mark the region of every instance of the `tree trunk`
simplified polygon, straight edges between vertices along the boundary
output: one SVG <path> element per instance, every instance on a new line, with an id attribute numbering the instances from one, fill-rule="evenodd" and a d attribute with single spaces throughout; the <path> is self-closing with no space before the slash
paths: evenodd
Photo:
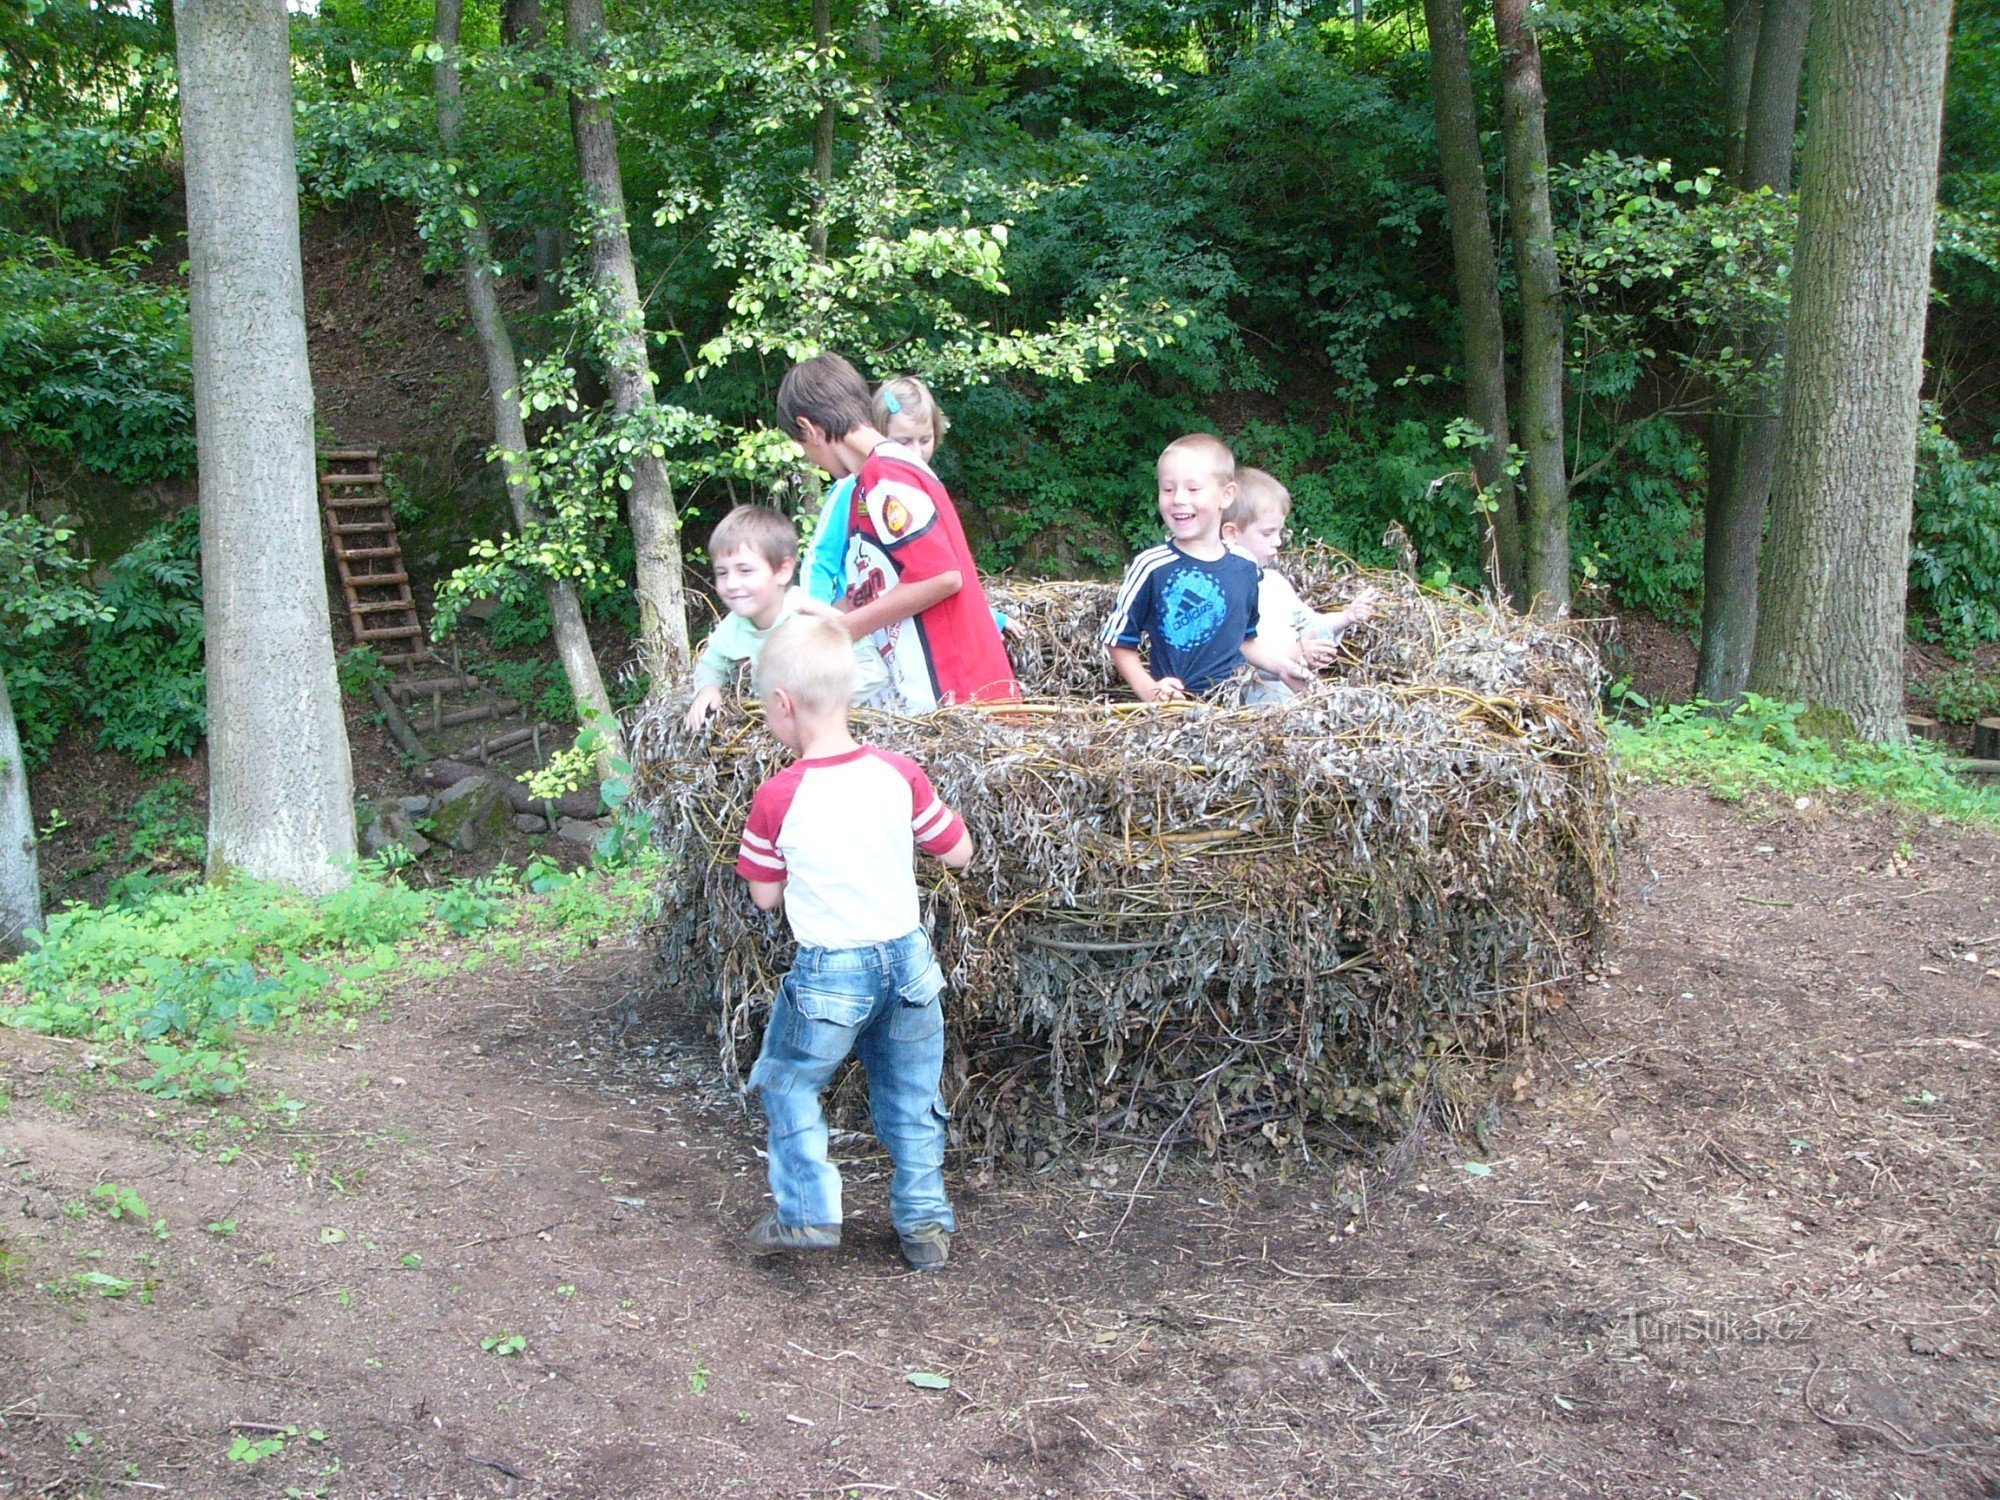
<path id="1" fill-rule="evenodd" d="M 1950 0 L 1904 0 L 1894 5 L 1823 5 L 1812 22 L 1810 81 L 1786 380 L 1762 619 L 1754 649 L 1751 683 L 1759 692 L 1832 711 L 1869 740 L 1895 740 L 1905 736 L 1903 659 L 1908 556 L 1925 323 L 1928 305 Z"/>
<path id="2" fill-rule="evenodd" d="M 1747 685 L 1757 625 L 1759 559 L 1770 492 L 1777 461 L 1778 419 L 1774 392 L 1762 391 L 1748 395 L 1740 410 L 1718 412 L 1711 426 L 1708 487 L 1705 499 L 1703 620 L 1695 696 L 1721 705 L 1735 701 Z M 1752 84 L 1745 105 L 1745 123 L 1738 151 L 1739 185 L 1750 192 L 1766 186 L 1780 193 L 1790 193 L 1800 77 L 1810 20 L 1811 0 L 1763 0 Z M 1773 368 L 1783 359 L 1783 326 L 1742 329 L 1739 344 L 1754 367 Z"/>
<path id="3" fill-rule="evenodd" d="M 1530 0 L 1494 0 L 1495 28 L 1503 63 L 1503 132 L 1506 154 L 1505 175 L 1522 308 L 1521 373 L 1516 414 L 1520 422 L 1527 480 L 1522 522 L 1526 588 L 1531 609 L 1551 616 L 1566 611 L 1570 601 L 1568 495 L 1564 448 L 1563 368 L 1564 338 L 1560 289 L 1549 195 L 1544 93 L 1538 35 L 1528 20 Z"/>
<path id="4" fill-rule="evenodd" d="M 590 250 L 593 274 L 606 318 L 607 370 L 614 409 L 621 415 L 651 411 L 656 404 L 630 242 L 611 111 L 607 100 L 595 90 L 572 87 L 570 95 L 572 129 L 586 198 L 592 215 Z M 627 511 L 634 535 L 640 624 L 639 655 L 649 679 L 648 698 L 660 699 L 689 666 L 689 652 L 677 518 L 664 462 L 642 445 L 632 454 Z M 597 62 L 604 30 L 602 0 L 564 0 L 569 44 L 581 66 Z"/>
<path id="5" fill-rule="evenodd" d="M 1505 330 L 1471 74 L 1463 0 L 1424 0 L 1431 52 L 1431 83 L 1466 355 L 1468 416 L 1491 436 L 1489 447 L 1473 456 L 1473 472 L 1492 506 L 1486 563 L 1494 593 L 1520 606 L 1526 599 L 1517 496 L 1507 464 L 1510 436 L 1505 379 Z"/>
<path id="6" fill-rule="evenodd" d="M 830 95 L 822 104 L 816 119 L 812 165 L 815 196 L 809 233 L 814 260 L 824 263 L 827 255 L 831 190 L 837 114 L 836 104 Z M 821 72 L 820 81 L 823 87 L 828 85 L 826 74 L 831 66 L 831 0 L 813 0 L 811 17 L 815 50 Z"/>
<path id="7" fill-rule="evenodd" d="M 185 166 L 191 326 L 202 550 L 210 788 L 209 871 L 213 879 L 237 872 L 319 893 L 344 885 L 355 847 L 352 774 L 333 657 L 316 498 L 313 399 L 307 356 L 298 226 L 288 23 L 284 0 L 180 0 L 176 12 Z"/>
<path id="8" fill-rule="evenodd" d="M 1723 81 L 1724 167 L 1731 180 L 1741 180 L 1742 140 L 1747 127 L 1751 90 L 1763 12 L 1763 0 L 1726 0 L 1724 22 L 1726 32 Z"/>
<path id="9" fill-rule="evenodd" d="M 524 532 L 539 522 L 521 463 L 528 444 L 518 395 L 520 366 L 499 305 L 489 226 L 475 204 L 473 223 L 466 228 L 464 248 L 466 292 L 471 319 L 486 371 L 496 445 L 502 452 L 507 492 L 517 528 Z M 593 651 L 574 587 L 565 579 L 544 578 L 543 588 L 551 615 L 553 639 L 575 702 L 585 718 L 594 717 L 607 742 L 599 771 L 609 757 L 625 755 L 623 739 Z M 458 153 L 462 126 L 462 107 L 457 63 L 463 0 L 436 0 L 435 29 L 442 55 L 434 68 L 439 135 L 447 156 Z"/>
<path id="10" fill-rule="evenodd" d="M 25 763 L 3 671 L 0 671 L 0 959 L 23 952 L 27 933 L 42 928 L 34 822 Z"/>

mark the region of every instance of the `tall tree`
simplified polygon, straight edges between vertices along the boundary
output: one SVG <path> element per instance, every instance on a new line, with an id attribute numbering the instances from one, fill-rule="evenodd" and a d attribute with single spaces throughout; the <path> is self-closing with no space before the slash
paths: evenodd
<path id="1" fill-rule="evenodd" d="M 307 355 L 298 223 L 289 37 L 285 0 L 179 0 L 176 15 L 186 187 L 191 329 L 204 591 L 210 792 L 209 867 L 212 878 L 236 872 L 320 892 L 342 885 L 355 848 L 352 773 L 334 664 L 316 499 L 313 399 Z"/>
<path id="2" fill-rule="evenodd" d="M 1466 357 L 1468 414 L 1491 438 L 1487 447 L 1473 456 L 1474 473 L 1491 509 L 1487 567 L 1494 590 L 1517 604 L 1526 600 L 1517 497 L 1507 460 L 1510 438 L 1505 378 L 1505 331 L 1470 65 L 1463 0 L 1424 0 L 1430 47 L 1430 77 Z"/>
<path id="3" fill-rule="evenodd" d="M 611 107 L 600 81 L 605 30 L 602 0 L 564 0 L 568 44 L 591 81 L 573 84 L 569 95 L 572 129 L 590 219 L 590 259 L 603 327 L 601 340 L 614 409 L 621 416 L 653 417 L 657 405 L 632 254 Z M 636 589 L 640 611 L 639 657 L 650 678 L 650 695 L 664 695 L 688 662 L 689 652 L 677 515 L 665 463 L 643 439 L 632 449 L 626 505 L 636 550 Z"/>
<path id="4" fill-rule="evenodd" d="M 1525 586 L 1530 607 L 1541 614 L 1560 614 L 1570 603 L 1570 563 L 1563 395 L 1564 325 L 1550 198 L 1543 77 L 1538 35 L 1529 18 L 1530 0 L 1494 0 L 1496 38 L 1501 52 L 1505 178 L 1522 309 L 1520 385 L 1515 407 L 1526 460 L 1526 495 L 1522 523 Z"/>
<path id="5" fill-rule="evenodd" d="M 25 947 L 25 934 L 42 926 L 34 821 L 23 754 L 4 671 L 0 669 L 0 959 L 18 953 Z"/>
<path id="6" fill-rule="evenodd" d="M 487 377 L 496 445 L 503 455 L 505 483 L 516 527 L 524 534 L 540 523 L 523 466 L 528 441 L 519 397 L 520 373 L 515 349 L 500 306 L 490 226 L 475 199 L 462 204 L 464 273 L 468 306 Z M 622 738 L 587 631 L 575 588 L 567 579 L 545 578 L 543 584 L 557 652 L 578 709 L 596 720 L 608 755 L 624 755 Z M 440 53 L 434 69 L 439 136 L 448 157 L 460 150 L 463 111 L 458 61 L 463 0 L 435 0 L 435 34 Z"/>
<path id="7" fill-rule="evenodd" d="M 1740 696 L 1748 680 L 1757 619 L 1759 557 L 1778 449 L 1778 418 L 1774 393 L 1754 376 L 1738 410 L 1718 412 L 1711 425 L 1708 486 L 1705 499 L 1703 619 L 1695 695 L 1719 704 Z M 1809 0 L 1758 0 L 1754 57 L 1740 133 L 1730 153 L 1742 190 L 1790 193 L 1800 80 L 1812 6 Z M 1771 370 L 1783 356 L 1783 327 L 1767 326 L 1739 330 L 1740 346 L 1752 372 Z"/>
<path id="8" fill-rule="evenodd" d="M 1894 0 L 1884 4 L 1819 6 L 1811 28 L 1808 102 L 1784 402 L 1760 622 L 1750 682 L 1758 691 L 1834 711 L 1870 740 L 1893 740 L 1905 735 L 1903 658 L 1909 536 L 1951 0 Z"/>
<path id="9" fill-rule="evenodd" d="M 1750 96 L 1765 0 L 1726 0 L 1724 15 L 1725 41 L 1723 97 L 1723 118 L 1725 141 L 1725 169 L 1733 180 L 1740 176 L 1742 141 L 1747 125 Z"/>

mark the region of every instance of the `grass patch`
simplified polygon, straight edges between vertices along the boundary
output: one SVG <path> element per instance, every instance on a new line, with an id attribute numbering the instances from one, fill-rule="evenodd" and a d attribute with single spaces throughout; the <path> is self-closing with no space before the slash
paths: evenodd
<path id="1" fill-rule="evenodd" d="M 1807 794 L 1838 796 L 1989 827 L 2000 827 L 2000 795 L 1951 771 L 1948 757 L 1929 744 L 1879 745 L 1852 739 L 1837 742 L 1801 727 L 1805 708 L 1750 694 L 1729 716 L 1716 716 L 1703 704 L 1665 705 L 1637 723 L 1613 723 L 1611 741 L 1626 770 L 1644 780 L 1702 786 L 1719 799 L 1737 801 L 1759 791 L 1792 796 Z"/>
<path id="2" fill-rule="evenodd" d="M 500 872 L 430 890 L 414 890 L 377 863 L 363 863 L 349 887 L 320 898 L 246 880 L 163 888 L 106 906 L 73 905 L 52 916 L 27 955 L 0 967 L 0 1024 L 46 1034 L 140 1045 L 156 1071 L 142 1086 L 163 1097 L 210 1098 L 236 1089 L 241 1030 L 268 1030 L 307 1019 L 337 1022 L 378 1002 L 390 985 L 413 975 L 440 975 L 482 961 L 487 948 L 573 953 L 638 923 L 657 881 L 656 857 L 647 854 L 619 867 L 560 876 L 546 869 Z"/>

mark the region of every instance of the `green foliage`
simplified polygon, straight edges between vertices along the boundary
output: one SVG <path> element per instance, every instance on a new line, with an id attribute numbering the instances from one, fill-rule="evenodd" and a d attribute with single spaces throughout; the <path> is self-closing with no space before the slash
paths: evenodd
<path id="1" fill-rule="evenodd" d="M 1702 785 L 1724 800 L 1739 800 L 1752 793 L 1841 795 L 1969 822 L 2000 826 L 2000 794 L 1970 783 L 1949 769 L 1946 756 L 1929 744 L 1877 745 L 1854 739 L 1838 741 L 1810 732 L 1806 708 L 1749 694 L 1731 714 L 1717 717 L 1705 704 L 1670 705 L 1637 724 L 1614 723 L 1609 727 L 1613 746 L 1628 771 L 1645 779 Z"/>
<path id="2" fill-rule="evenodd" d="M 358 699 L 365 698 L 371 685 L 386 686 L 394 674 L 382 663 L 378 652 L 367 646 L 356 646 L 340 654 L 336 663 L 338 681 L 343 694 Z"/>
<path id="3" fill-rule="evenodd" d="M 176 287 L 161 287 L 147 277 L 146 246 L 115 252 L 107 261 L 87 261 L 51 241 L 0 234 L 0 431 L 30 445 L 66 455 L 99 472 L 133 483 L 189 473 L 194 461 L 189 331 L 185 295 Z"/>
<path id="4" fill-rule="evenodd" d="M 244 1071 L 242 1062 L 219 1048 L 183 1048 L 156 1042 L 143 1048 L 146 1057 L 155 1064 L 155 1071 L 135 1086 L 162 1099 L 210 1102 L 233 1095 L 240 1087 Z"/>
<path id="5" fill-rule="evenodd" d="M 141 762 L 191 753 L 206 727 L 206 714 L 198 516 L 190 510 L 158 526 L 113 564 L 98 598 L 108 615 L 92 624 L 86 635 L 83 657 L 87 712 L 104 722 L 99 743 Z"/>
<path id="6" fill-rule="evenodd" d="M 1917 629 L 1960 651 L 2000 638 L 2000 459 L 1967 459 L 1956 444 L 1935 426 L 1921 431 L 1910 560 L 1911 585 L 1925 612 L 1914 622 Z"/>
<path id="7" fill-rule="evenodd" d="M 83 583 L 88 567 L 69 547 L 75 533 L 62 525 L 48 526 L 30 516 L 0 515 L 0 660 L 27 764 L 40 765 L 63 726 L 74 714 L 81 685 L 57 649 L 63 632 L 77 625 L 102 618 L 106 610 Z"/>
<path id="8" fill-rule="evenodd" d="M 1966 724 L 1988 715 L 2000 713 L 2000 674 L 1983 671 L 1968 662 L 1918 684 L 1920 690 L 1928 692 L 1935 702 L 1938 718 L 1944 722 Z"/>

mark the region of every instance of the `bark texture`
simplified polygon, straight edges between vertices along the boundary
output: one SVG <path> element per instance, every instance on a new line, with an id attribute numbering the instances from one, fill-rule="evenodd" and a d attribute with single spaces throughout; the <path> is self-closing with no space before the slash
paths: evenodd
<path id="1" fill-rule="evenodd" d="M 1567 479 L 1564 449 L 1563 367 L 1564 335 L 1559 277 L 1549 196 L 1544 93 L 1538 34 L 1529 22 L 1530 0 L 1494 0 L 1495 28 L 1503 65 L 1502 92 L 1507 192 L 1522 310 L 1520 385 L 1514 411 L 1526 460 L 1526 494 L 1521 516 L 1526 589 L 1531 610 L 1552 615 L 1565 611 L 1571 601 Z"/>
<path id="2" fill-rule="evenodd" d="M 1726 0 L 1724 11 L 1725 41 L 1723 91 L 1723 121 L 1726 145 L 1724 166 L 1732 181 L 1741 177 L 1742 142 L 1749 111 L 1749 101 L 1763 11 L 1763 0 Z"/>
<path id="3" fill-rule="evenodd" d="M 316 498 L 313 398 L 307 358 L 298 227 L 288 24 L 284 0 L 180 0 L 176 12 L 185 166 L 193 371 L 201 522 L 210 786 L 209 868 L 212 879 L 236 872 L 317 893 L 343 885 L 355 850 L 352 773 L 334 665 Z"/>
<path id="4" fill-rule="evenodd" d="M 0 959 L 22 952 L 26 933 L 42 928 L 34 821 L 25 766 L 4 672 L 0 670 Z"/>
<path id="5" fill-rule="evenodd" d="M 1494 508 L 1490 517 L 1487 568 L 1494 592 L 1518 605 L 1526 600 L 1517 495 L 1506 462 L 1510 438 L 1505 369 L 1505 336 L 1497 266 L 1471 74 L 1463 0 L 1424 0 L 1430 47 L 1430 75 L 1466 357 L 1468 416 L 1491 436 L 1489 448 L 1474 456 L 1473 467 L 1481 489 Z"/>
<path id="6" fill-rule="evenodd" d="M 1711 425 L 1708 486 L 1705 501 L 1703 622 L 1695 695 L 1716 703 L 1732 703 L 1747 685 L 1757 623 L 1759 558 L 1778 451 L 1778 417 L 1775 391 L 1749 396 L 1737 410 L 1718 412 Z M 1764 0 L 1751 85 L 1744 103 L 1743 133 L 1734 153 L 1741 188 L 1791 192 L 1800 80 L 1810 21 L 1811 0 Z M 1783 358 L 1785 330 L 1779 325 L 1738 330 L 1739 346 L 1755 366 L 1772 365 Z"/>
<path id="7" fill-rule="evenodd" d="M 1869 740 L 1905 737 L 1903 664 L 1907 566 L 1922 358 L 1928 301 L 1950 0 L 1889 0 L 1881 5 L 1823 5 L 1814 17 L 1786 385 L 1760 626 L 1750 682 L 1758 691 L 1836 712 Z"/>
<path id="8" fill-rule="evenodd" d="M 520 381 L 518 359 L 500 307 L 490 229 L 483 213 L 475 208 L 474 221 L 466 230 L 463 254 L 468 307 L 487 376 L 496 445 L 504 455 L 504 477 L 515 524 L 523 533 L 540 521 L 518 458 L 528 448 L 524 420 L 518 397 Z M 599 729 L 607 738 L 606 755 L 624 756 L 623 739 L 588 636 L 576 591 L 566 579 L 544 579 L 543 589 L 551 614 L 553 639 L 574 699 L 584 715 L 596 715 Z M 439 137 L 448 155 L 458 152 L 462 128 L 461 88 L 457 63 L 463 0 L 436 0 L 435 29 L 442 56 L 434 68 Z"/>
<path id="9" fill-rule="evenodd" d="M 572 130 L 591 221 L 590 252 L 594 283 L 611 326 L 607 335 L 607 373 L 614 409 L 621 415 L 654 409 L 656 403 L 633 262 L 613 122 L 608 101 L 594 89 L 572 88 L 570 99 Z M 649 677 L 649 697 L 659 699 L 688 668 L 689 650 L 677 517 L 664 462 L 642 448 L 632 455 L 627 510 L 637 553 L 636 588 L 640 611 L 639 658 Z M 587 67 L 597 57 L 604 33 L 603 0 L 564 0 L 569 45 Z"/>

